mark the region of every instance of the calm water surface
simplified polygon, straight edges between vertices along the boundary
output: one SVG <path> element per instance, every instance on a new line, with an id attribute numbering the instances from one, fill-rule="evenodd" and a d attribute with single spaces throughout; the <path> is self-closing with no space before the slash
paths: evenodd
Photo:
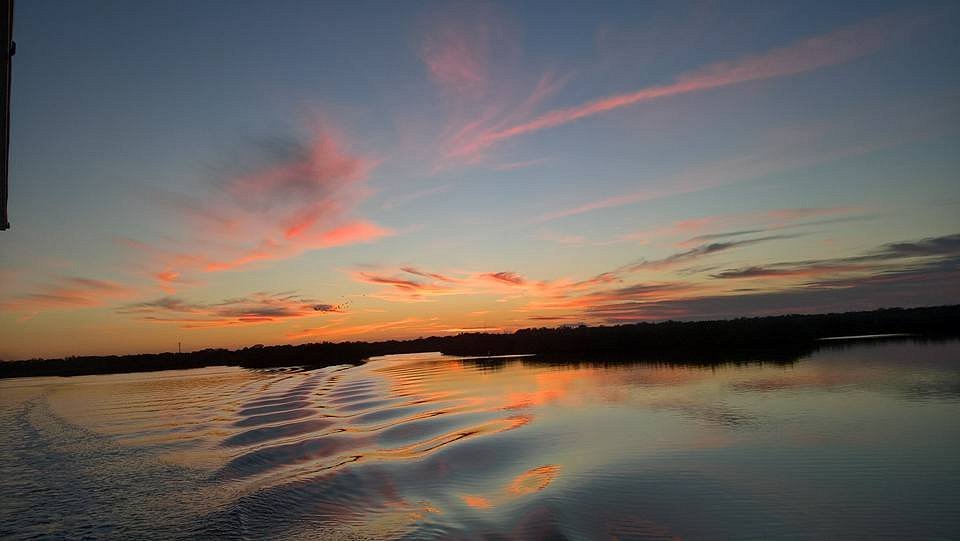
<path id="1" fill-rule="evenodd" d="M 342 366 L 310 371 L 222 368 L 123 375 L 7 380 L 0 383 L 0 537 L 118 538 L 513 539 L 960 538 L 960 343 L 887 342 L 827 348 L 795 363 L 682 367 L 650 364 L 550 366 L 523 359 L 471 360 L 427 354 L 379 358 L 359 367 Z"/>

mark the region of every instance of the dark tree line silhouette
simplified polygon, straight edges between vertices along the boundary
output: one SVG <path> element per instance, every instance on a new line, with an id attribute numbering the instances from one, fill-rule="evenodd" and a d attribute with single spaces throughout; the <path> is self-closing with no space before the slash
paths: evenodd
<path id="1" fill-rule="evenodd" d="M 512 333 L 466 333 L 450 336 L 371 342 L 328 342 L 299 345 L 255 346 L 235 350 L 209 349 L 185 353 L 166 353 L 108 356 L 92 356 L 0 362 L 0 378 L 35 376 L 65 376 L 181 369 L 226 365 L 256 368 L 295 366 L 319 367 L 340 364 L 357 364 L 371 356 L 438 351 L 445 354 L 480 357 L 517 354 L 534 354 L 540 359 L 614 362 L 647 360 L 681 363 L 760 361 L 789 362 L 815 350 L 823 337 L 899 333 L 934 338 L 960 337 L 960 305 L 809 315 L 789 315 L 704 321 L 671 321 L 604 326 L 585 326 L 523 329 Z"/>

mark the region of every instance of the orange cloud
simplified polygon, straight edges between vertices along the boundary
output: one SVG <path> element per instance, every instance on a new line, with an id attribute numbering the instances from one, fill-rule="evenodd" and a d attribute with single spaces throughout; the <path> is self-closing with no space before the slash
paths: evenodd
<path id="1" fill-rule="evenodd" d="M 64 277 L 53 283 L 44 285 L 32 293 L 14 297 L 6 301 L 0 302 L 0 307 L 14 311 L 35 312 L 44 310 L 89 307 L 102 305 L 107 301 L 131 296 L 136 292 L 132 289 L 116 282 L 80 277 Z"/>
<path id="2" fill-rule="evenodd" d="M 202 270 L 208 272 L 217 272 L 244 267 L 256 262 L 289 258 L 310 250 L 328 248 L 339 246 L 373 242 L 381 238 L 393 235 L 394 231 L 364 220 L 359 220 L 344 224 L 308 237 L 303 236 L 295 243 L 278 242 L 270 239 L 263 241 L 260 246 L 230 260 L 206 262 Z"/>
<path id="3" fill-rule="evenodd" d="M 180 276 L 180 273 L 175 271 L 170 270 L 166 270 L 153 274 L 157 279 L 163 282 L 170 283 L 176 282 Z"/>
<path id="4" fill-rule="evenodd" d="M 151 277 L 155 279 L 159 283 L 159 287 L 168 294 L 173 294 L 177 285 L 185 285 L 193 283 L 193 281 L 185 279 L 180 272 L 168 268 L 151 274 Z"/>
<path id="5" fill-rule="evenodd" d="M 423 271 L 413 267 L 408 266 L 404 267 L 401 267 L 401 270 L 407 273 L 446 282 L 457 283 L 461 280 L 449 276 L 436 273 Z"/>
<path id="6" fill-rule="evenodd" d="M 430 330 L 436 327 L 436 318 L 428 319 L 412 317 L 399 320 L 355 325 L 346 325 L 332 324 L 320 327 L 308 328 L 286 334 L 287 338 L 297 340 L 307 338 L 321 338 L 325 340 L 357 335 L 372 336 L 385 331 L 391 331 L 402 329 Z"/>
<path id="7" fill-rule="evenodd" d="M 500 300 L 523 299 L 524 304 L 511 310 L 522 313 L 531 313 L 527 320 L 560 322 L 597 320 L 588 313 L 596 307 L 624 303 L 652 303 L 675 300 L 703 292 L 705 288 L 699 285 L 675 283 L 637 283 L 622 285 L 625 275 L 635 271 L 627 265 L 617 271 L 604 273 L 582 280 L 563 278 L 548 280 L 532 280 L 513 272 L 461 273 L 454 275 L 436 273 L 410 267 L 404 268 L 408 273 L 426 280 L 387 273 L 381 274 L 368 271 L 352 272 L 355 281 L 382 286 L 386 289 L 367 296 L 393 302 L 421 302 L 435 296 L 494 294 L 501 296 Z M 500 320 L 479 326 L 464 326 L 430 327 L 437 332 L 499 332 L 512 330 L 522 326 L 522 320 Z M 548 313 L 562 310 L 569 313 Z M 471 313 L 486 314 L 487 310 Z"/>
<path id="8" fill-rule="evenodd" d="M 317 237 L 318 241 L 315 246 L 325 248 L 355 244 L 368 243 L 394 234 L 393 230 L 382 227 L 374 223 L 364 220 L 357 220 L 320 233 Z"/>
<path id="9" fill-rule="evenodd" d="M 501 327 L 465 327 L 461 328 L 450 328 L 442 329 L 442 332 L 449 333 L 472 333 L 495 332 L 502 332 L 504 329 Z"/>
<path id="10" fill-rule="evenodd" d="M 424 295 L 451 294 L 456 294 L 464 292 L 446 285 L 438 284 L 431 282 L 424 282 L 400 277 L 379 275 L 368 272 L 353 272 L 352 276 L 354 280 L 366 283 L 387 286 L 399 292 L 415 297 L 420 297 Z"/>
<path id="11" fill-rule="evenodd" d="M 412 267 L 401 267 L 402 273 L 380 273 L 368 271 L 353 271 L 350 276 L 356 281 L 370 284 L 386 286 L 388 289 L 373 295 L 379 299 L 400 302 L 421 302 L 432 296 L 464 295 L 486 293 L 496 293 L 510 297 L 527 296 L 534 298 L 562 296 L 572 293 L 619 281 L 621 279 L 614 273 L 604 273 L 585 280 L 577 281 L 565 278 L 553 280 L 529 280 L 518 273 L 509 271 L 470 273 L 463 273 L 459 276 L 425 271 Z"/>
<path id="12" fill-rule="evenodd" d="M 327 125 L 316 123 L 308 142 L 286 141 L 263 146 L 264 159 L 259 164 L 216 184 L 207 196 L 194 198 L 164 194 L 158 195 L 158 201 L 172 206 L 182 213 L 191 227 L 185 236 L 161 245 L 151 245 L 135 241 L 126 243 L 152 256 L 154 268 L 163 268 L 153 276 L 170 287 L 170 282 L 183 280 L 190 271 L 218 272 L 240 268 L 261 262 L 295 257 L 307 251 L 374 241 L 393 234 L 393 230 L 353 215 L 357 206 L 371 194 L 364 182 L 377 163 L 374 159 L 348 152 L 343 137 Z"/>
<path id="13" fill-rule="evenodd" d="M 472 323 L 440 326 L 433 323 L 423 329 L 435 332 L 488 332 L 509 331 L 523 326 L 524 316 L 527 321 L 610 323 L 654 320 L 691 315 L 690 306 L 711 302 L 730 302 L 750 296 L 757 298 L 795 291 L 800 279 L 812 290 L 826 291 L 848 286 L 848 278 L 874 275 L 916 264 L 933 264 L 957 253 L 957 236 L 949 236 L 889 244 L 860 256 L 823 260 L 784 262 L 723 270 L 708 260 L 755 244 L 789 240 L 797 235 L 776 234 L 763 236 L 749 235 L 739 239 L 704 243 L 657 259 L 643 259 L 585 279 L 560 278 L 549 280 L 538 280 L 510 271 L 488 272 L 434 272 L 415 267 L 403 267 L 397 272 L 362 271 L 352 273 L 355 280 L 384 288 L 368 296 L 396 302 L 421 301 L 437 295 L 497 295 L 497 301 L 513 302 L 512 306 L 503 309 L 523 316 L 493 315 Z M 783 225 L 792 220 L 833 216 L 858 210 L 851 207 L 778 209 L 750 214 L 750 219 L 758 218 Z M 675 229 L 686 234 L 732 218 L 741 219 L 744 214 L 721 218 L 712 217 L 681 222 Z M 638 273 L 657 272 L 679 268 L 678 273 L 689 278 L 660 279 L 637 281 Z M 757 280 L 745 290 L 742 280 Z"/>
<path id="14" fill-rule="evenodd" d="M 268 323 L 284 320 L 313 317 L 330 314 L 341 314 L 346 312 L 347 304 L 328 304 L 292 293 L 271 293 L 257 292 L 245 297 L 227 299 L 218 303 L 192 303 L 176 297 L 162 297 L 158 299 L 130 304 L 119 308 L 118 313 L 135 316 L 143 321 L 180 324 L 184 328 L 201 328 Z"/>
<path id="15" fill-rule="evenodd" d="M 526 283 L 526 279 L 522 276 L 513 272 L 498 272 L 494 273 L 485 273 L 480 275 L 481 278 L 494 281 L 492 282 L 509 285 L 522 285 Z"/>

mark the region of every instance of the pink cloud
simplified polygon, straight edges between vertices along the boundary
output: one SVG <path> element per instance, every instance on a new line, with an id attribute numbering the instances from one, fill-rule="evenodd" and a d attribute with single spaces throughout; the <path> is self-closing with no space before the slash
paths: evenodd
<path id="1" fill-rule="evenodd" d="M 485 24 L 469 24 L 465 21 L 453 21 L 449 20 L 434 26 L 433 30 L 422 43 L 420 56 L 434 81 L 447 91 L 474 96 L 481 95 L 486 91 L 489 77 L 488 68 L 488 57 L 490 45 L 490 27 Z"/>
<path id="2" fill-rule="evenodd" d="M 379 239 L 393 234 L 393 230 L 382 227 L 374 223 L 364 220 L 357 220 L 334 228 L 321 233 L 316 237 L 318 241 L 315 246 L 323 248 L 372 242 Z"/>
<path id="3" fill-rule="evenodd" d="M 489 98 L 491 94 L 498 92 L 504 79 L 504 71 L 512 66 L 519 52 L 516 25 L 507 13 L 493 4 L 481 3 L 448 3 L 428 13 L 421 23 L 423 28 L 422 39 L 419 45 L 419 57 L 423 62 L 432 81 L 449 97 L 460 103 Z"/>
<path id="4" fill-rule="evenodd" d="M 490 100 L 479 114 L 468 120 L 455 118 L 452 124 L 456 127 L 443 137 L 443 156 L 434 169 L 439 169 L 456 162 L 475 164 L 483 162 L 487 157 L 486 150 L 491 145 L 481 145 L 476 142 L 486 140 L 506 127 L 528 118 L 545 100 L 554 94 L 566 83 L 566 78 L 559 78 L 550 73 L 545 73 L 533 86 L 532 90 L 526 91 L 525 96 L 522 100 L 516 100 L 515 95 L 525 95 L 512 90 Z M 547 162 L 545 158 L 491 164 L 493 169 L 505 171 L 538 165 Z"/>
<path id="5" fill-rule="evenodd" d="M 696 192 L 764 175 L 783 168 L 777 161 L 761 155 L 753 155 L 738 158 L 708 163 L 659 180 L 650 187 L 593 201 L 569 208 L 543 214 L 533 219 L 533 223 L 542 223 L 604 209 L 613 208 L 666 197 Z"/>
<path id="6" fill-rule="evenodd" d="M 127 243 L 151 256 L 153 268 L 163 269 L 152 273 L 168 290 L 174 280 L 186 282 L 190 271 L 216 272 L 237 269 L 258 263 L 295 257 L 307 251 L 370 242 L 395 234 L 392 229 L 355 216 L 355 209 L 373 192 L 364 184 L 369 173 L 377 164 L 377 160 L 347 151 L 344 138 L 328 126 L 316 123 L 309 142 L 265 147 L 267 163 L 241 174 L 234 175 L 217 185 L 208 196 L 191 198 L 166 194 L 160 199 L 181 212 L 191 226 L 186 235 L 161 244 L 151 245 L 135 241 Z"/>
<path id="7" fill-rule="evenodd" d="M 544 99 L 553 94 L 564 82 L 550 74 L 531 74 L 520 65 L 521 51 L 518 26 L 507 13 L 493 4 L 459 3 L 446 5 L 431 13 L 424 22 L 423 39 L 419 47 L 419 54 L 431 79 L 441 91 L 443 113 L 446 119 L 446 127 L 437 139 L 416 142 L 415 147 L 437 149 L 441 158 L 431 155 L 426 158 L 434 161 L 434 172 L 459 163 L 479 164 L 487 158 L 480 148 L 476 152 L 462 151 L 473 141 L 486 138 L 490 134 L 530 118 Z M 509 162 L 487 164 L 497 169 L 506 170 L 537 165 L 541 160 L 515 159 Z"/>
<path id="8" fill-rule="evenodd" d="M 641 181 L 643 188 L 596 200 L 568 208 L 542 214 L 533 218 L 531 223 L 542 223 L 596 211 L 703 191 L 728 186 L 782 172 L 873 152 L 922 137 L 934 135 L 935 131 L 906 130 L 914 124 L 909 111 L 891 111 L 888 125 L 877 130 L 866 140 L 859 140 L 850 144 L 834 141 L 819 133 L 810 133 L 804 139 L 783 143 L 766 144 L 749 153 L 738 157 L 701 164 L 661 178 Z M 835 131 L 841 127 L 838 122 Z"/>
<path id="9" fill-rule="evenodd" d="M 748 82 L 793 75 L 847 62 L 869 55 L 893 43 L 915 27 L 919 21 L 905 20 L 901 17 L 886 16 L 865 21 L 824 34 L 803 40 L 782 48 L 728 62 L 719 62 L 680 76 L 671 84 L 645 88 L 634 92 L 601 98 L 581 105 L 551 111 L 527 121 L 483 133 L 451 151 L 454 156 L 474 156 L 491 146 L 507 139 L 562 125 L 591 116 L 648 101 Z"/>

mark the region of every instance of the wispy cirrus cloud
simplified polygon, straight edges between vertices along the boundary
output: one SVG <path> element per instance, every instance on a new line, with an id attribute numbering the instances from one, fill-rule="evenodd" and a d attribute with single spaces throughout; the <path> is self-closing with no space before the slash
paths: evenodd
<path id="1" fill-rule="evenodd" d="M 705 233 L 688 238 L 680 244 L 685 245 L 771 231 L 818 225 L 832 224 L 848 221 L 856 221 L 873 218 L 865 214 L 868 208 L 855 206 L 786 208 L 711 216 L 676 223 L 673 232 L 689 234 L 710 230 L 729 230 L 714 233 Z M 736 227 L 753 227 L 753 229 L 730 230 Z"/>
<path id="2" fill-rule="evenodd" d="M 773 263 L 716 271 L 699 280 L 681 279 L 675 273 L 672 280 L 636 281 L 635 272 L 670 269 L 752 244 L 780 240 L 785 236 L 771 235 L 754 239 L 706 244 L 661 258 L 625 265 L 607 275 L 617 279 L 596 280 L 584 288 L 546 288 L 541 295 L 530 295 L 520 312 L 530 313 L 529 320 L 537 321 L 619 323 L 677 318 L 758 315 L 789 311 L 867 308 L 899 303 L 918 304 L 934 302 L 936 295 L 918 293 L 923 284 L 941 286 L 948 297 L 956 294 L 957 285 L 945 285 L 960 272 L 960 234 L 883 244 L 860 254 L 846 257 Z M 831 290 L 842 290 L 837 297 L 853 304 L 845 307 L 839 302 L 828 299 Z M 738 284 L 749 279 L 755 281 L 755 287 L 745 288 Z M 717 267 L 700 267 L 694 274 L 708 273 Z M 804 216 L 818 213 L 798 212 L 790 216 Z"/>
<path id="3" fill-rule="evenodd" d="M 960 234 L 889 243 L 859 255 L 826 259 L 777 262 L 727 270 L 711 275 L 719 279 L 760 279 L 797 277 L 802 278 L 824 276 L 833 276 L 851 273 L 888 270 L 888 265 L 895 265 L 894 270 L 903 270 L 905 265 L 910 265 L 912 260 L 921 260 L 919 265 L 927 265 L 930 259 L 935 261 L 960 257 Z"/>
<path id="4" fill-rule="evenodd" d="M 670 318 L 723 317 L 735 315 L 759 315 L 786 311 L 873 307 L 895 301 L 916 304 L 905 292 L 916 293 L 920 284 L 937 284 L 953 296 L 956 285 L 943 286 L 960 271 L 960 234 L 883 244 L 860 254 L 845 257 L 759 264 L 738 268 L 703 266 L 682 274 L 676 268 L 706 261 L 714 256 L 757 244 L 791 239 L 797 235 L 769 235 L 747 239 L 708 243 L 656 259 L 641 260 L 586 279 L 537 280 L 513 271 L 483 272 L 436 272 L 408 266 L 391 271 L 364 271 L 352 274 L 355 280 L 385 288 L 368 296 L 395 302 L 416 302 L 443 296 L 484 294 L 512 301 L 509 310 L 521 319 L 505 319 L 501 313 L 488 323 L 489 309 L 477 312 L 485 318 L 482 325 L 463 325 L 449 328 L 496 327 L 506 330 L 522 326 L 522 321 L 539 322 L 622 323 Z M 834 213 L 829 211 L 808 209 L 782 209 L 768 212 L 772 216 L 794 221 Z M 838 302 L 826 302 L 830 290 L 843 290 L 838 296 L 853 304 L 842 308 Z M 672 270 L 673 274 L 646 279 L 642 272 Z M 424 327 L 424 331 L 445 332 L 443 327 Z M 754 281 L 744 288 L 741 282 L 750 280 Z M 918 295 L 928 300 L 932 295 Z M 700 275 L 694 280 L 688 274 Z"/>
<path id="5" fill-rule="evenodd" d="M 765 141 L 755 148 L 741 155 L 686 167 L 680 171 L 657 178 L 638 179 L 637 188 L 619 194 L 540 214 L 531 219 L 531 223 L 538 224 L 597 211 L 720 188 L 817 165 L 862 155 L 937 136 L 955 130 L 955 121 L 960 113 L 953 95 L 932 97 L 928 100 L 913 100 L 890 107 L 857 111 L 842 118 L 798 128 L 797 133 L 789 141 Z M 865 134 L 861 131 L 866 127 L 870 128 Z M 877 122 L 876 118 L 883 118 L 883 122 Z"/>
<path id="6" fill-rule="evenodd" d="M 532 89 L 526 92 L 521 100 L 515 101 L 511 98 L 518 93 L 512 89 L 501 93 L 506 97 L 493 96 L 483 105 L 479 113 L 473 113 L 472 117 L 459 112 L 452 117 L 451 126 L 442 137 L 441 156 L 434 167 L 435 171 L 456 163 L 476 164 L 483 163 L 488 157 L 487 146 L 475 146 L 473 142 L 484 138 L 489 134 L 528 116 L 561 88 L 566 82 L 566 78 L 558 77 L 551 73 L 546 73 L 532 85 Z M 545 157 L 526 160 L 512 161 L 490 164 L 494 170 L 506 171 L 538 165 L 546 162 Z"/>
<path id="7" fill-rule="evenodd" d="M 323 326 L 307 328 L 287 333 L 286 338 L 293 340 L 299 340 L 313 338 L 326 340 L 356 336 L 368 336 L 381 334 L 421 332 L 435 332 L 440 329 L 439 318 L 408 317 L 397 320 L 378 322 L 354 324 L 346 323 L 335 323 Z"/>
<path id="8" fill-rule="evenodd" d="M 407 266 L 394 271 L 386 270 L 379 271 L 363 270 L 350 272 L 355 281 L 384 287 L 381 291 L 370 293 L 370 297 L 393 302 L 424 302 L 438 297 L 481 294 L 498 296 L 501 300 L 524 299 L 526 303 L 516 311 L 533 314 L 545 310 L 581 310 L 586 307 L 604 303 L 643 299 L 650 300 L 670 298 L 703 290 L 705 286 L 678 282 L 643 282 L 624 285 L 634 274 L 645 271 L 660 271 L 690 264 L 717 254 L 764 242 L 791 239 L 794 235 L 769 235 L 763 237 L 707 244 L 672 254 L 659 259 L 643 259 L 585 279 L 561 278 L 546 280 L 533 279 L 513 271 L 440 273 Z"/>
<path id="9" fill-rule="evenodd" d="M 749 82 L 793 75 L 852 61 L 876 52 L 897 42 L 921 23 L 922 19 L 890 15 L 864 21 L 821 35 L 808 38 L 784 47 L 732 61 L 714 63 L 679 76 L 670 84 L 650 87 L 627 93 L 600 98 L 577 106 L 553 110 L 525 121 L 484 131 L 465 141 L 451 151 L 452 156 L 475 156 L 490 147 L 508 139 L 563 125 L 588 117 L 641 103 L 669 97 Z"/>
<path id="10" fill-rule="evenodd" d="M 565 294 L 569 292 L 582 291 L 601 285 L 618 281 L 619 277 L 612 273 L 605 273 L 583 280 L 564 278 L 552 280 L 532 280 L 514 271 L 445 273 L 431 272 L 408 266 L 395 271 L 385 270 L 376 272 L 368 271 L 353 271 L 349 274 L 355 281 L 375 285 L 384 286 L 385 290 L 371 294 L 374 298 L 396 302 L 422 302 L 433 297 L 458 295 L 491 294 L 512 297 L 528 296 L 532 298 Z"/>
<path id="11" fill-rule="evenodd" d="M 643 270 L 661 270 L 688 264 L 709 256 L 739 248 L 765 242 L 794 238 L 797 235 L 769 235 L 761 237 L 732 241 L 707 243 L 687 250 L 675 253 L 660 259 L 650 260 L 642 260 L 625 266 L 620 269 L 621 272 L 635 272 Z"/>
<path id="12" fill-rule="evenodd" d="M 924 257 L 937 257 L 960 256 L 960 234 L 953 234 L 936 237 L 930 237 L 913 241 L 905 241 L 889 243 L 862 257 L 882 259 Z"/>
<path id="13" fill-rule="evenodd" d="M 49 310 L 93 307 L 134 295 L 135 291 L 131 288 L 118 282 L 82 277 L 62 277 L 52 282 L 40 285 L 32 291 L 0 301 L 0 308 L 20 312 L 34 313 Z"/>
<path id="14" fill-rule="evenodd" d="M 535 299 L 528 303 L 522 310 L 532 314 L 528 319 L 536 321 L 567 321 L 574 320 L 587 322 L 596 320 L 592 312 L 596 307 L 618 305 L 625 303 L 650 303 L 684 297 L 699 292 L 702 288 L 693 284 L 678 282 L 636 282 L 625 286 L 601 287 L 585 292 L 571 291 L 558 293 L 552 296 Z M 542 315 L 556 311 L 567 312 L 561 315 Z"/>
<path id="15" fill-rule="evenodd" d="M 439 90 L 445 124 L 438 139 L 426 144 L 422 140 L 418 146 L 428 147 L 439 154 L 428 157 L 434 162 L 433 171 L 437 172 L 455 164 L 486 164 L 497 170 L 509 170 L 537 165 L 542 159 L 515 159 L 503 162 L 490 161 L 482 148 L 463 151 L 474 141 L 531 117 L 539 107 L 565 83 L 566 79 L 549 72 L 532 74 L 521 63 L 520 31 L 514 20 L 506 11 L 492 4 L 476 3 L 451 3 L 433 11 L 425 18 L 421 41 L 418 46 L 419 55 L 431 80 Z"/>
<path id="16" fill-rule="evenodd" d="M 611 239 L 589 240 L 581 235 L 561 235 L 541 232 L 537 238 L 562 244 L 575 245 L 588 244 L 602 246 L 626 243 L 634 243 L 642 245 L 659 244 L 673 244 L 679 247 L 691 247 L 706 243 L 768 232 L 875 219 L 877 215 L 868 213 L 869 208 L 856 206 L 786 208 L 703 216 L 674 221 L 665 225 L 620 234 Z"/>
<path id="17" fill-rule="evenodd" d="M 500 332 L 505 329 L 502 327 L 491 327 L 487 326 L 485 327 L 459 327 L 441 329 L 443 333 L 483 333 Z"/>
<path id="18" fill-rule="evenodd" d="M 127 244 L 150 257 L 153 267 L 163 269 L 150 273 L 167 292 L 172 291 L 175 284 L 188 282 L 190 273 L 228 271 L 258 263 L 295 257 L 307 251 L 375 241 L 394 234 L 393 230 L 356 215 L 356 209 L 372 192 L 365 183 L 369 173 L 379 163 L 376 159 L 349 152 L 343 137 L 326 123 L 318 122 L 313 125 L 310 138 L 306 141 L 280 140 L 264 142 L 246 167 L 209 186 L 208 194 L 200 196 L 185 196 L 167 193 L 151 194 L 156 201 L 178 212 L 190 227 L 183 235 L 155 243 L 128 240 Z"/>
<path id="19" fill-rule="evenodd" d="M 510 55 L 514 44 L 505 20 L 491 5 L 471 4 L 453 4 L 433 12 L 427 18 L 424 25 L 428 28 L 419 46 L 419 56 L 433 81 L 452 98 L 475 100 L 481 98 L 489 92 L 496 79 L 493 74 L 492 56 L 497 53 Z"/>
<path id="20" fill-rule="evenodd" d="M 786 267 L 777 265 L 771 266 L 754 266 L 727 270 L 711 275 L 712 278 L 727 279 L 759 279 L 782 278 L 808 278 L 867 270 L 872 267 L 861 265 L 850 265 L 816 264 L 812 265 L 803 265 L 792 267 Z"/>
<path id="21" fill-rule="evenodd" d="M 363 271 L 351 273 L 352 278 L 356 281 L 376 285 L 385 286 L 397 294 L 401 294 L 402 298 L 421 299 L 425 296 L 452 294 L 462 294 L 463 290 L 448 285 L 438 284 L 436 280 L 420 280 L 394 275 L 386 275 Z M 438 280 L 444 283 L 445 280 Z"/>
<path id="22" fill-rule="evenodd" d="M 516 285 L 522 285 L 526 283 L 526 279 L 520 274 L 514 272 L 500 271 L 502 272 L 487 273 L 483 273 L 478 276 L 482 279 L 492 281 L 499 284 Z"/>
<path id="23" fill-rule="evenodd" d="M 960 298 L 960 260 L 955 258 L 896 269 L 890 268 L 845 277 L 808 275 L 810 279 L 798 285 L 765 288 L 758 291 L 729 291 L 650 303 L 638 303 L 626 305 L 598 305 L 587 309 L 587 315 L 600 318 L 608 322 L 619 322 L 635 320 L 676 318 L 697 319 L 769 315 L 788 313 L 812 313 L 836 311 L 865 310 L 894 306 L 904 307 L 942 304 L 945 300 Z"/>
<path id="24" fill-rule="evenodd" d="M 285 320 L 315 317 L 326 314 L 342 314 L 347 312 L 347 303 L 334 304 L 326 303 L 293 293 L 274 293 L 258 292 L 244 297 L 232 298 L 216 303 L 197 303 L 170 296 L 124 305 L 116 311 L 121 314 L 130 315 L 147 322 L 176 324 L 184 328 L 201 328 L 270 323 Z"/>
<path id="25" fill-rule="evenodd" d="M 192 283 L 192 281 L 185 279 L 180 272 L 170 269 L 167 269 L 152 273 L 152 277 L 159 283 L 160 287 L 164 292 L 172 294 L 177 286 L 186 285 Z"/>
<path id="26" fill-rule="evenodd" d="M 307 251 L 349 245 L 373 242 L 381 238 L 393 235 L 394 231 L 365 220 L 353 220 L 325 231 L 321 231 L 307 237 L 301 237 L 298 242 L 281 242 L 271 239 L 265 239 L 257 247 L 245 250 L 230 258 L 213 259 L 205 256 L 197 257 L 202 263 L 200 269 L 205 272 L 226 271 L 248 266 L 254 263 L 295 257 Z"/>
<path id="27" fill-rule="evenodd" d="M 826 208 L 784 209 L 760 213 L 760 217 L 772 218 L 769 220 L 763 220 L 751 223 L 756 229 L 729 230 L 716 233 L 706 233 L 689 238 L 678 244 L 682 246 L 686 246 L 766 232 L 854 222 L 869 221 L 877 218 L 877 214 L 868 214 L 866 208 L 858 207 L 830 207 Z M 728 222 L 720 228 L 729 228 L 735 224 Z M 820 219 L 809 218 L 825 217 Z M 828 216 L 838 216 L 832 218 Z"/>
<path id="28" fill-rule="evenodd" d="M 866 140 L 850 144 L 824 145 L 825 138 L 821 134 L 811 133 L 802 140 L 784 144 L 764 144 L 749 153 L 732 158 L 718 160 L 688 167 L 676 173 L 657 178 L 637 181 L 640 188 L 566 208 L 541 214 L 531 219 L 531 223 L 539 224 L 588 213 L 672 197 L 690 194 L 737 184 L 775 174 L 871 152 L 897 144 L 917 135 L 916 130 L 905 136 L 899 132 L 874 133 Z"/>
<path id="29" fill-rule="evenodd" d="M 815 260 L 779 262 L 725 270 L 711 275 L 715 282 L 671 298 L 630 300 L 625 301 L 613 295 L 608 299 L 598 294 L 596 302 L 582 305 L 580 316 L 585 319 L 597 319 L 610 323 L 671 318 L 701 318 L 764 315 L 791 312 L 814 312 L 879 308 L 886 306 L 913 306 L 942 303 L 944 299 L 956 298 L 960 293 L 960 233 L 907 241 L 888 243 L 853 256 Z M 734 284 L 748 280 L 757 280 L 756 288 L 723 285 L 729 282 Z"/>

